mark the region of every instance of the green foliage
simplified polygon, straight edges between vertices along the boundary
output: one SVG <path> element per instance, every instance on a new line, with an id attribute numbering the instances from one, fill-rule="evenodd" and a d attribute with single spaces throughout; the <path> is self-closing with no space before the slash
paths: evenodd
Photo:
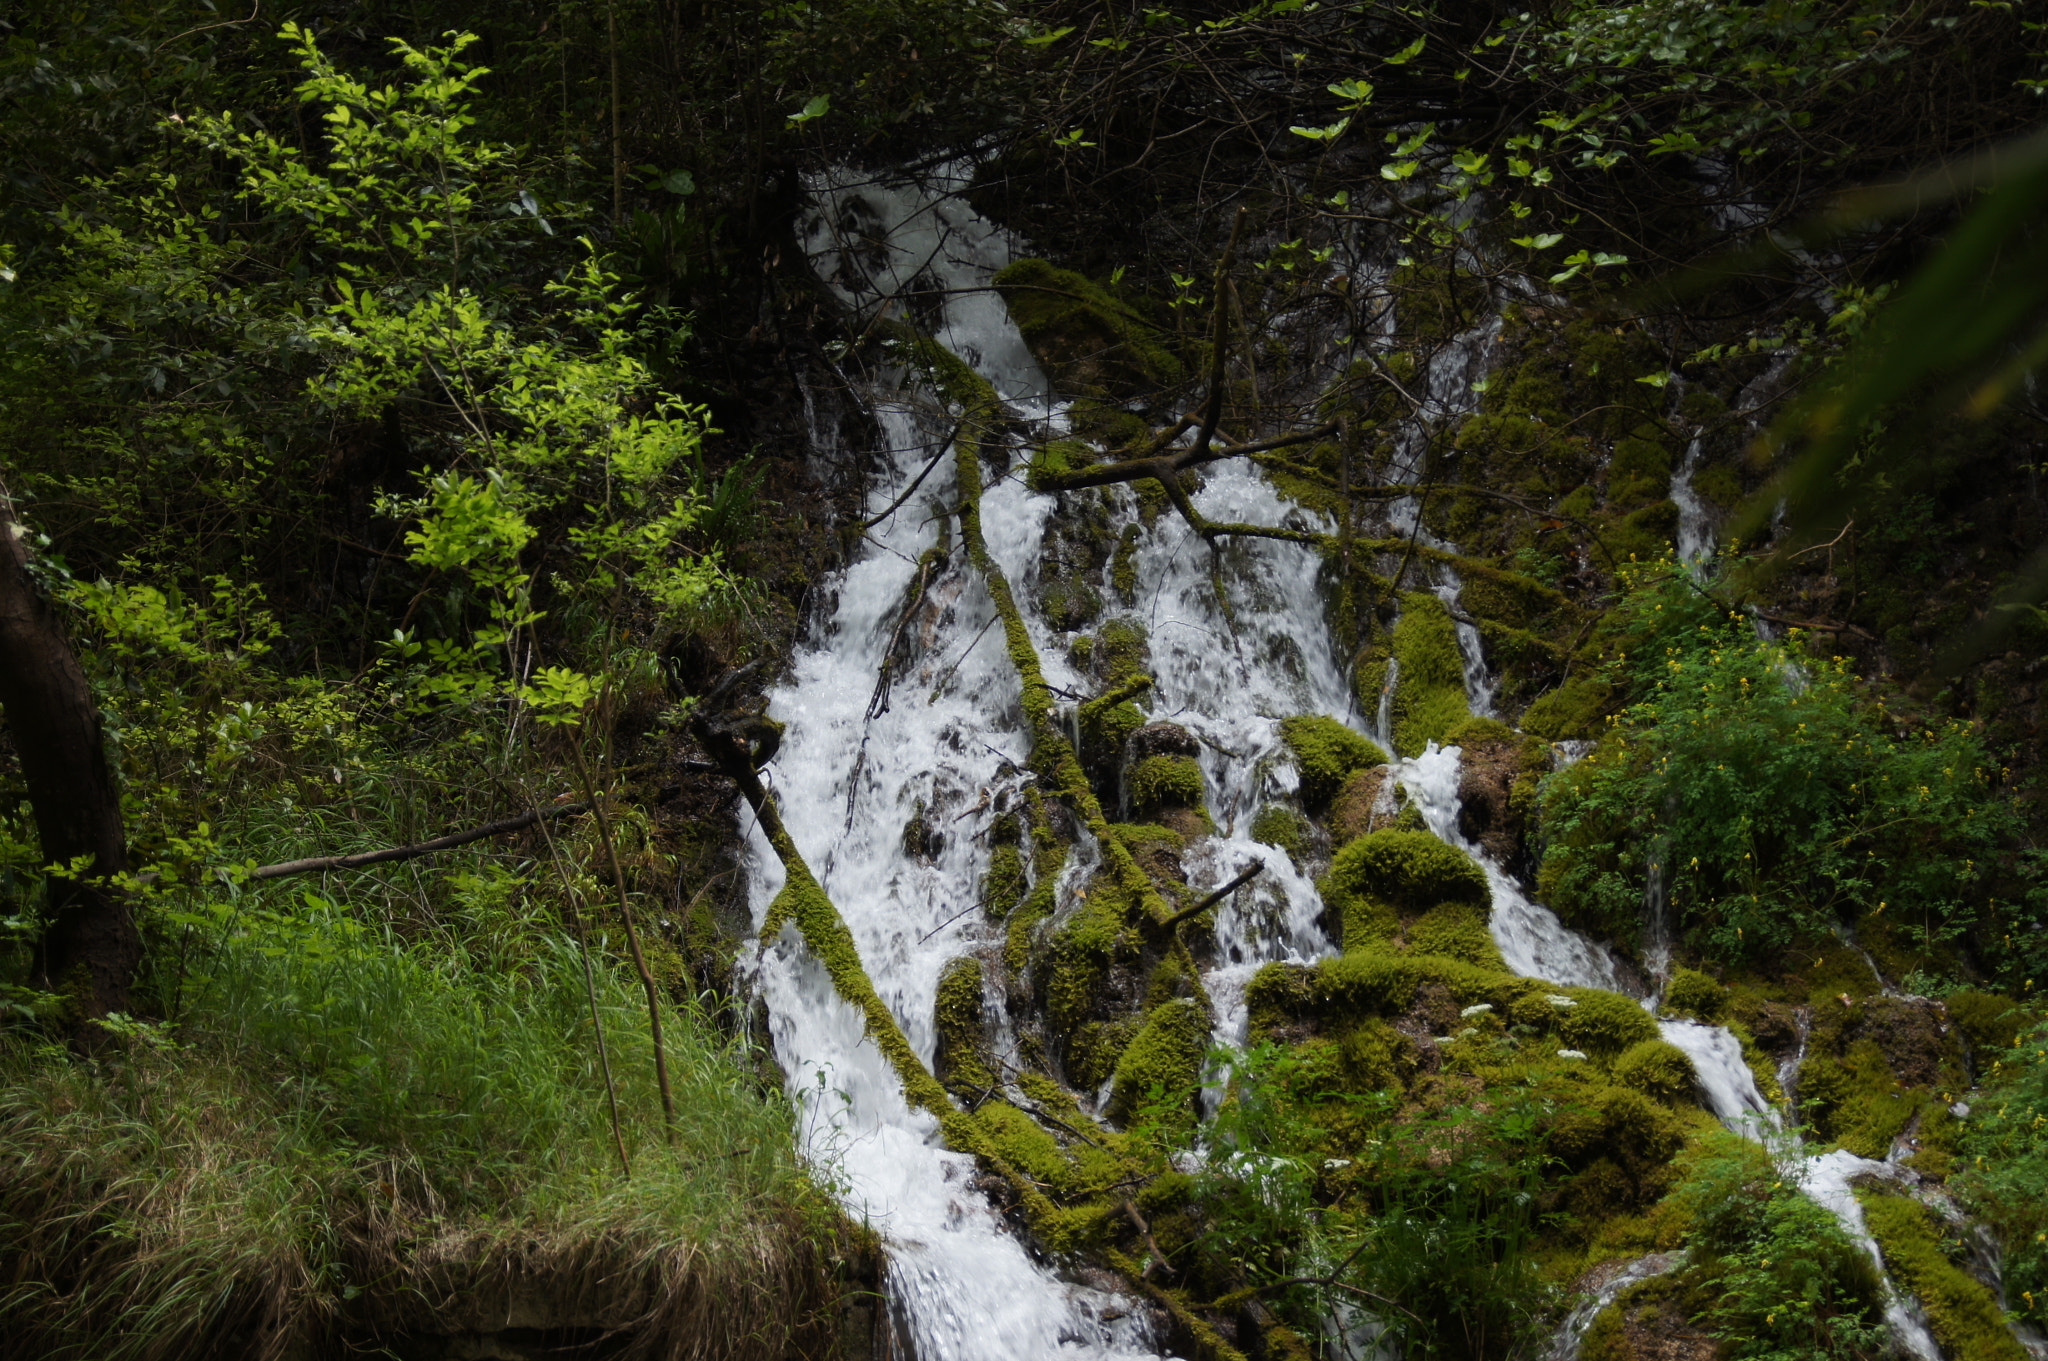
<path id="1" fill-rule="evenodd" d="M 1979 1056 L 1991 1059 L 1981 1098 L 1974 1101 L 1960 1141 L 1965 1163 L 1954 1179 L 1959 1195 L 1971 1213 L 1991 1226 L 2001 1243 L 2008 1307 L 2037 1328 L 2048 1321 L 2048 1024 L 2037 1023 L 2014 1038 L 2011 1048 Z"/>
<path id="2" fill-rule="evenodd" d="M 1855 680 L 1842 659 L 1807 658 L 1787 646 L 1757 642 L 1744 619 L 1721 615 L 1681 577 L 1654 571 L 1639 578 L 1625 607 L 1636 632 L 1631 666 L 1638 695 L 1594 753 L 1546 781 L 1541 797 L 1548 846 L 1538 883 L 1564 916 L 1601 933 L 1629 939 L 1640 929 L 1648 863 L 1665 865 L 1668 898 L 1685 940 L 1716 959 L 1764 958 L 1796 939 L 1823 937 L 1865 909 L 1884 914 L 1930 951 L 1966 932 L 1978 914 L 1978 883 L 2012 819 L 1990 786 L 1994 768 L 1970 728 L 1957 724 L 1901 735 L 1883 705 Z"/>
<path id="3" fill-rule="evenodd" d="M 1849 1238 L 1831 1214 L 1798 1190 L 1796 1154 L 1784 1166 L 1764 1147 L 1731 1134 L 1716 1133 L 1703 1140 L 1673 1201 L 1687 1223 L 1694 1260 L 1687 1269 L 1687 1285 L 1703 1306 L 1706 1324 L 1741 1361 L 1801 1357 L 1872 1358 L 1885 1354 L 1888 1336 L 1881 1314 L 1882 1287 L 1865 1250 Z"/>
<path id="4" fill-rule="evenodd" d="M 1341 789 L 1346 779 L 1356 771 L 1387 763 L 1387 755 L 1377 745 L 1335 719 L 1319 715 L 1297 715 L 1281 721 L 1281 736 L 1296 760 L 1303 800 L 1313 807 L 1328 803 Z"/>

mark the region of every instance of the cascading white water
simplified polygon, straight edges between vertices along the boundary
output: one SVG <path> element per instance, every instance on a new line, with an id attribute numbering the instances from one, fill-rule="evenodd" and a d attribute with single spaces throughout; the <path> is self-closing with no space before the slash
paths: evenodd
<path id="1" fill-rule="evenodd" d="M 1024 778 L 1016 718 L 1020 684 L 1003 647 L 984 641 L 994 605 L 959 553 L 931 580 L 904 631 L 908 656 L 883 704 L 876 683 L 915 585 L 918 556 L 937 542 L 952 476 L 943 459 L 913 500 L 872 528 L 851 564 L 832 582 L 833 607 L 795 658 L 789 682 L 770 693 L 771 711 L 788 725 L 775 769 L 804 772 L 775 789 L 789 831 L 847 924 L 870 978 L 923 1059 L 933 1056 L 936 983 L 947 962 L 989 946 L 989 928 L 973 907 L 988 859 L 987 828 Z M 907 1106 L 895 1074 L 792 929 L 759 953 L 754 981 L 769 1010 L 773 1043 L 802 1109 L 803 1138 L 812 1157 L 838 1175 L 844 1203 L 885 1235 L 891 1304 L 921 1361 L 997 1361 L 1065 1355 L 1100 1357 L 1153 1355 L 1145 1311 L 1122 1298 L 1065 1283 L 1036 1261 L 974 1187 L 973 1159 L 941 1148 L 935 1120 Z M 987 282 L 1008 254 L 1003 237 L 947 195 L 948 186 L 846 182 L 814 184 L 822 210 L 806 227 L 806 245 L 850 301 L 881 305 L 916 281 L 936 311 L 922 319 L 1014 404 L 1050 416 L 1043 378 Z M 1051 500 L 1006 480 L 990 488 L 983 503 L 990 551 L 1028 599 Z M 890 505 L 935 454 L 947 431 L 900 401 L 875 403 L 886 445 L 870 483 L 870 515 Z M 754 831 L 751 894 L 758 922 L 784 880 L 777 857 Z M 927 835 L 906 846 L 905 827 L 922 805 Z M 1052 653 L 1046 661 L 1054 683 L 1073 681 Z"/>

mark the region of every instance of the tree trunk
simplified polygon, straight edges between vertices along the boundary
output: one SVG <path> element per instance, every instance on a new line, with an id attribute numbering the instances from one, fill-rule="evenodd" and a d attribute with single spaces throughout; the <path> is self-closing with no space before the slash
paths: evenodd
<path id="1" fill-rule="evenodd" d="M 64 866 L 84 859 L 82 875 L 49 879 L 49 921 L 37 954 L 36 985 L 68 997 L 72 1020 L 81 1026 L 108 1013 L 128 1011 L 130 990 L 141 956 L 141 940 L 128 896 L 109 880 L 128 869 L 119 795 L 107 762 L 101 722 L 86 679 L 54 610 L 38 591 L 30 571 L 30 553 L 4 488 L 0 488 L 0 697 L 31 800 L 45 864 Z"/>

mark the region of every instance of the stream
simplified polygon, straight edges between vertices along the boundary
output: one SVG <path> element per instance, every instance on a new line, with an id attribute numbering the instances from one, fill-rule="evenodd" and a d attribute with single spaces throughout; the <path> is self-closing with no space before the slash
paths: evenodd
<path id="1" fill-rule="evenodd" d="M 795 841 L 850 929 L 872 982 L 927 1065 L 935 1052 L 934 1004 L 941 972 L 957 958 L 999 954 L 1003 929 L 977 909 L 993 821 L 1030 779 L 1019 683 L 986 589 L 958 551 L 918 585 L 920 556 L 938 543 L 959 544 L 947 417 L 910 371 L 883 372 L 864 391 L 884 447 L 853 450 L 819 430 L 817 458 L 838 468 L 867 467 L 865 517 L 878 516 L 922 476 L 919 488 L 869 530 L 847 566 L 826 583 L 789 676 L 769 694 L 770 712 L 788 726 L 775 770 L 833 773 L 778 782 L 774 791 Z M 786 927 L 750 963 L 814 1164 L 833 1174 L 846 1209 L 885 1237 L 890 1313 L 899 1337 L 920 1361 L 1160 1355 L 1153 1312 L 1117 1282 L 1041 1258 L 987 1202 L 972 1158 L 943 1148 L 935 1120 L 905 1103 L 896 1075 L 794 931 Z M 1245 1040 L 1244 986 L 1264 963 L 1332 955 L 1315 886 L 1283 852 L 1249 838 L 1254 812 L 1297 787 L 1279 721 L 1299 712 L 1337 715 L 1390 748 L 1384 714 L 1358 715 L 1327 625 L 1313 550 L 1284 541 L 1232 540 L 1218 558 L 1171 513 L 1144 525 L 1129 487 L 1109 489 L 1112 536 L 1137 523 L 1134 615 L 1150 637 L 1153 721 L 1171 720 L 1197 739 L 1216 836 L 1191 845 L 1183 864 L 1194 889 L 1223 883 L 1256 860 L 1264 872 L 1217 910 L 1215 963 L 1204 977 L 1220 1043 Z M 921 328 L 973 365 L 1038 438 L 1063 433 L 1066 414 L 987 281 L 1017 245 L 963 205 L 964 166 L 910 181 L 820 176 L 800 236 L 821 276 L 863 314 L 911 312 Z M 1632 971 L 1564 926 L 1459 830 L 1459 750 L 1435 747 L 1393 769 L 1433 832 L 1477 858 L 1493 890 L 1492 933 L 1512 970 L 1555 982 L 1627 991 Z M 988 486 L 981 510 L 991 552 L 1012 583 L 1051 684 L 1077 694 L 1092 689 L 1035 603 L 1055 498 L 1026 490 L 1020 468 Z M 1694 1059 L 1703 1102 L 1730 1127 L 1783 1146 L 1785 1137 L 1726 1029 L 1665 1020 L 1662 1034 Z M 1301 524 L 1316 518 L 1280 495 L 1246 459 L 1210 466 L 1195 504 L 1214 520 Z M 1874 1253 L 1847 1179 L 1889 1167 L 1837 1153 L 1803 1159 L 1803 1187 Z M 1429 367 L 1427 406 L 1441 415 L 1457 411 L 1486 362 L 1490 318 Z M 753 828 L 750 897 L 758 926 L 784 878 L 777 856 Z M 1475 629 L 1459 627 L 1473 711 L 1490 711 L 1492 685 Z M 1902 1341 L 1923 1361 L 1939 1361 L 1924 1324 L 1896 1303 L 1889 1316 Z M 1569 1361 L 1594 1311 L 1581 1307 L 1561 1327 L 1549 1355 Z M 1062 882 L 1062 913 L 1094 859 L 1084 831 Z M 1418 471 L 1428 440 L 1419 428 L 1402 441 L 1409 473 Z M 1704 553 L 1707 533 L 1696 509 L 1685 522 L 1688 555 Z M 1007 1003 L 991 989 L 986 1008 L 1002 1038 Z M 1438 567 L 1433 589 L 1455 605 L 1457 579 Z"/>

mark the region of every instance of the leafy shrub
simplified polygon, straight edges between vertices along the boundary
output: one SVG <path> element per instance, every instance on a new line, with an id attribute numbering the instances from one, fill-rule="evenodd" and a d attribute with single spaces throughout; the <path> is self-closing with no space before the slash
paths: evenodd
<path id="1" fill-rule="evenodd" d="M 2048 1022 L 2020 1035 L 1993 1060 L 1981 1095 L 1964 1127 L 1961 1143 L 1966 1163 L 1953 1182 L 1965 1205 L 1997 1233 L 2004 1255 L 2004 1275 L 2009 1307 L 2038 1328 L 2048 1321 Z"/>
<path id="2" fill-rule="evenodd" d="M 1640 578 L 1624 608 L 1635 637 L 1631 679 L 1640 700 L 1622 713 L 1594 753 L 1544 782 L 1542 821 L 1548 844 L 1539 879 L 1548 900 L 1571 921 L 1625 939 L 1639 931 L 1649 864 L 1662 863 L 1673 913 L 1689 943 L 1717 959 L 1762 958 L 1794 940 L 1825 935 L 1867 907 L 1908 928 L 1926 950 L 1960 934 L 1975 920 L 1983 870 L 2012 819 L 1992 792 L 1990 762 L 1972 729 L 1959 724 L 1899 736 L 1896 718 L 1850 674 L 1845 660 L 1807 660 L 1791 647 L 1756 641 L 1745 618 L 1720 615 L 1690 586 L 1669 575 Z"/>
<path id="3" fill-rule="evenodd" d="M 1686 1282 L 1708 1327 L 1723 1340 L 1726 1355 L 1739 1361 L 1785 1358 L 1875 1358 L 1887 1353 L 1890 1338 L 1881 1316 L 1882 1285 L 1868 1254 L 1846 1234 L 1832 1214 L 1798 1190 L 1796 1155 L 1783 1167 L 1766 1148 L 1731 1134 L 1717 1132 L 1703 1141 L 1672 1201 L 1689 1226 L 1688 1242 L 1693 1254 Z"/>

